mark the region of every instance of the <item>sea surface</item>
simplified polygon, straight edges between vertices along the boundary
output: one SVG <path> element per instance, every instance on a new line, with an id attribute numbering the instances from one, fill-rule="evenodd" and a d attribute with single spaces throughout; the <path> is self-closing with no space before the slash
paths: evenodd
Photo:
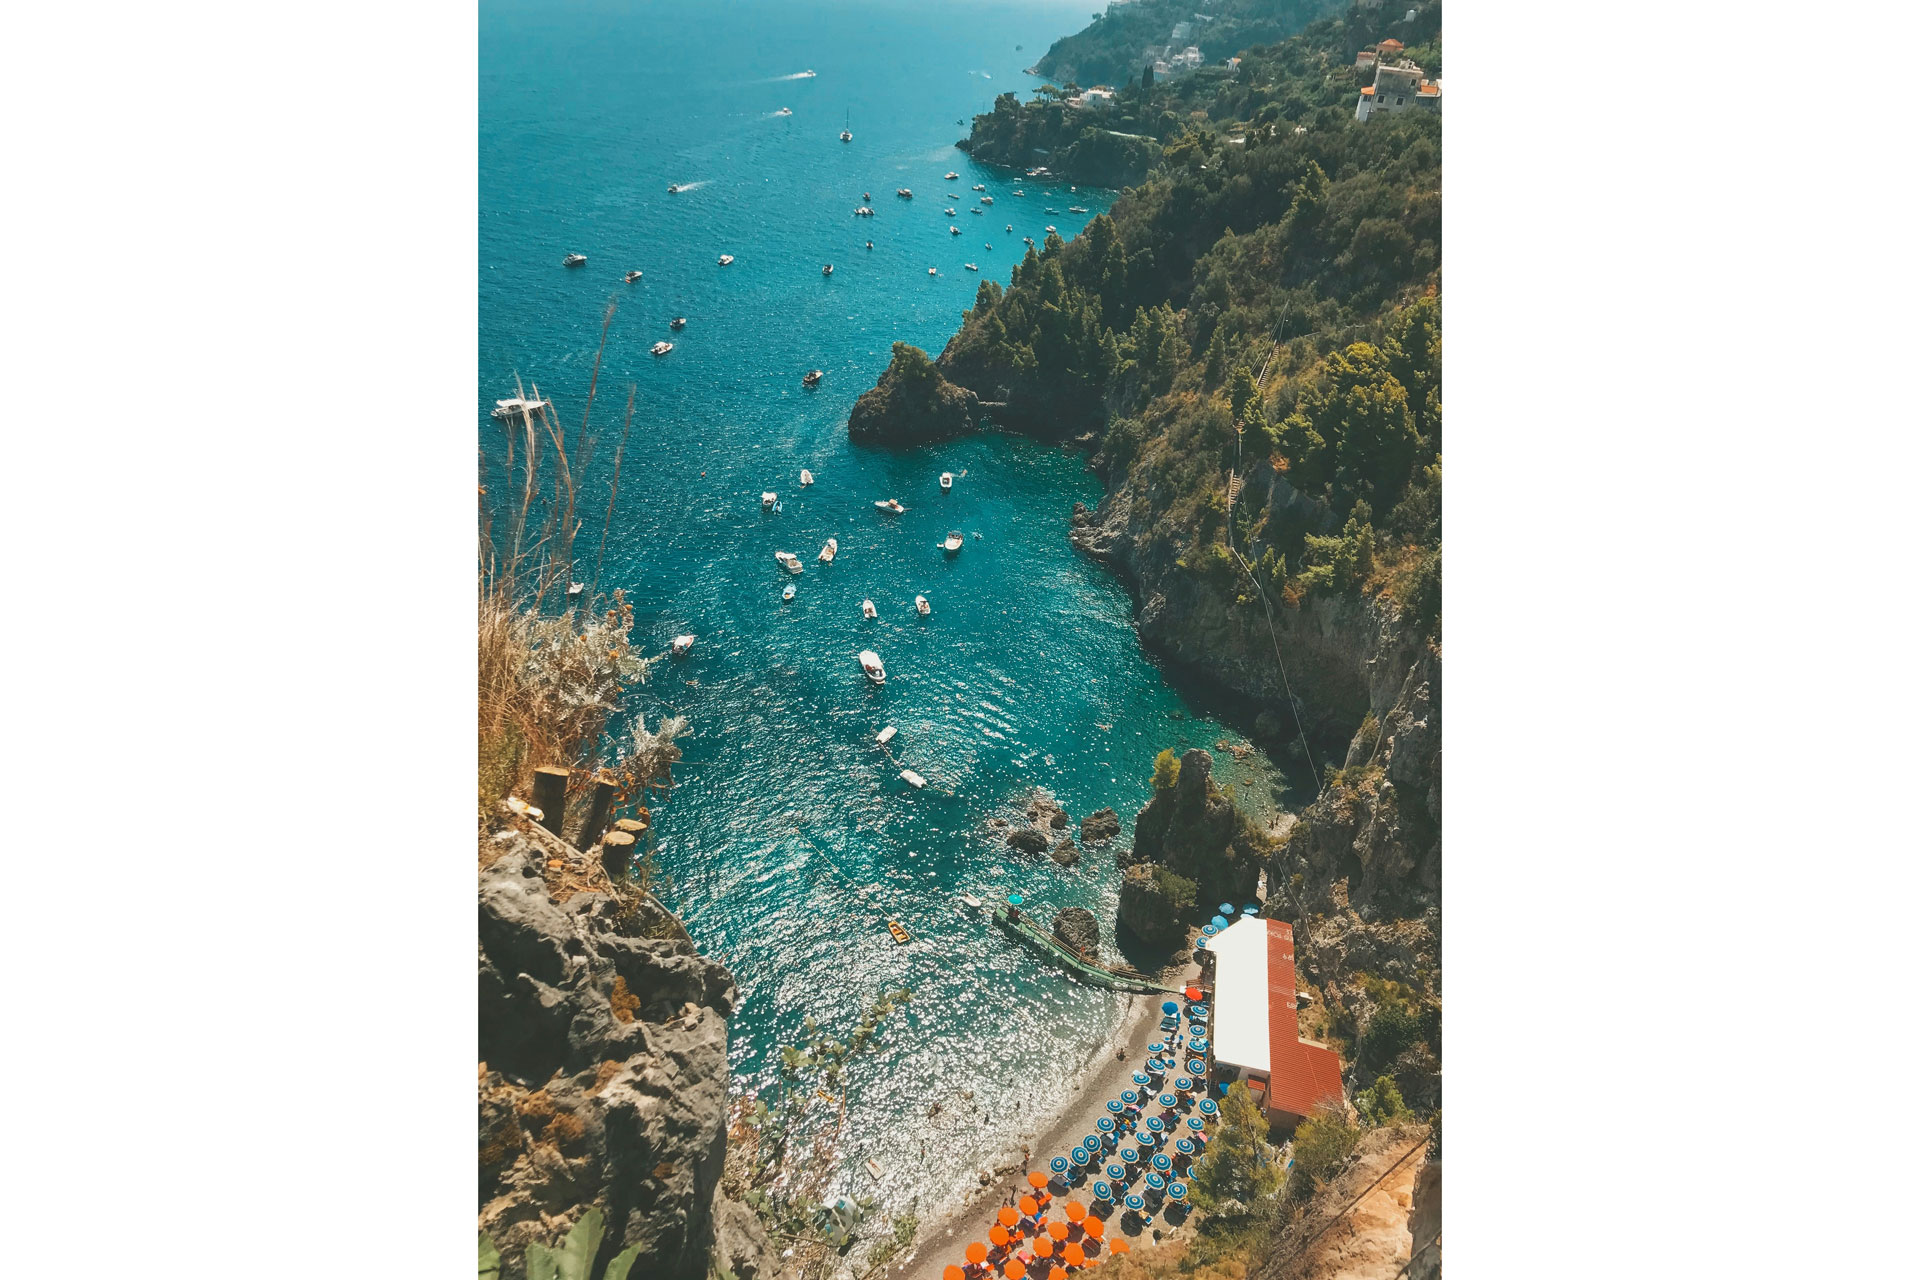
<path id="1" fill-rule="evenodd" d="M 486 411 L 521 380 L 554 399 L 580 463 L 582 415 L 609 302 L 607 337 L 582 484 L 581 577 L 594 567 L 628 386 L 636 405 L 597 582 L 637 602 L 636 642 L 653 654 L 682 632 L 699 637 L 689 657 L 659 662 L 635 709 L 692 721 L 674 791 L 653 808 L 666 896 L 704 950 L 731 966 L 744 1001 L 730 1028 L 736 1090 L 766 1089 L 806 1017 L 844 1038 L 879 992 L 905 986 L 913 996 L 812 1117 L 828 1131 L 819 1189 L 938 1212 L 1071 1093 L 1074 1076 L 1116 1025 L 1122 997 L 1071 983 L 958 905 L 960 892 L 1089 907 L 1110 931 L 1118 878 L 1111 847 L 1092 848 L 1072 871 L 1009 850 L 990 820 L 1011 815 L 1033 787 L 1051 788 L 1074 819 L 1112 805 L 1129 836 L 1158 750 L 1235 743 L 1246 758 L 1216 750 L 1217 773 L 1253 812 L 1271 810 L 1278 774 L 1242 738 L 1173 690 L 1139 648 L 1122 584 L 1069 547 L 1070 506 L 1101 497 L 1079 453 L 995 435 L 897 453 L 850 446 L 845 418 L 900 339 L 938 353 L 986 276 L 1005 283 L 1027 236 L 1073 235 L 1113 197 L 973 164 L 951 144 L 998 93 L 1037 85 L 1020 70 L 1089 16 L 1085 3 L 484 3 L 480 5 L 478 442 L 483 470 L 500 465 L 505 439 Z M 866 647 L 883 656 L 889 679 L 875 688 L 855 663 Z M 776 549 L 802 558 L 798 578 L 779 570 Z M 829 535 L 841 545 L 831 566 L 814 559 Z M 950 529 L 966 536 L 957 556 L 938 546 Z M 929 779 L 917 792 L 897 775 L 906 766 Z M 891 517 L 873 505 L 890 496 L 908 509 Z M 996 204 L 974 216 L 978 182 Z M 876 217 L 852 217 L 868 191 Z"/>

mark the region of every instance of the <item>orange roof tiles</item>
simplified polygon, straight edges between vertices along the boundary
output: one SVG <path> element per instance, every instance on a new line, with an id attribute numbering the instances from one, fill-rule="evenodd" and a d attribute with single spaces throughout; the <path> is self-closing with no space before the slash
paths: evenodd
<path id="1" fill-rule="evenodd" d="M 1293 942 L 1290 924 L 1271 919 L 1266 922 L 1268 930 L 1269 1043 L 1271 1067 L 1271 1081 L 1267 1107 L 1305 1118 L 1322 1102 L 1339 1106 L 1344 1100 L 1338 1055 L 1323 1046 L 1305 1044 L 1299 1041 Z"/>

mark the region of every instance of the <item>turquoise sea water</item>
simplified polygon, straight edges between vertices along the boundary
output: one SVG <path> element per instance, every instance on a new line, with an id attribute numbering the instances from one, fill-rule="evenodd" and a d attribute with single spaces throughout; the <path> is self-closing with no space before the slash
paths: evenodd
<path id="1" fill-rule="evenodd" d="M 906 985 L 915 994 L 874 1053 L 854 1061 L 831 1188 L 936 1208 L 1071 1091 L 1071 1075 L 1113 1028 L 1119 997 L 1072 984 L 957 907 L 955 894 L 1022 891 L 1052 906 L 1087 905 L 1110 929 L 1117 877 L 1110 850 L 1094 850 L 1072 871 L 1013 852 L 987 824 L 1035 786 L 1051 787 L 1075 819 L 1110 804 L 1130 831 L 1157 750 L 1243 740 L 1183 701 L 1140 652 L 1122 585 L 1067 544 L 1070 505 L 1101 494 L 1078 454 L 995 435 L 902 453 L 853 448 L 843 430 L 850 404 L 881 372 L 896 338 L 938 352 L 986 274 L 1005 282 L 1027 236 L 1075 232 L 1112 197 L 976 166 L 950 144 L 996 93 L 1037 84 L 1019 70 L 1088 17 L 1085 4 L 1084 3 L 482 4 L 480 11 L 480 224 L 477 440 L 496 461 L 503 438 L 485 411 L 521 378 L 538 384 L 577 429 L 607 303 L 613 300 L 579 546 L 595 548 L 627 385 L 637 384 L 637 406 L 600 580 L 638 601 L 637 640 L 654 653 L 683 631 L 699 637 L 688 659 L 662 662 L 637 702 L 648 720 L 681 713 L 694 725 L 673 795 L 654 809 L 669 899 L 703 947 L 732 966 L 745 1001 L 730 1030 L 737 1086 L 759 1088 L 807 1015 L 844 1035 L 878 991 Z M 1218 754 L 1218 773 L 1257 807 L 1270 795 L 1263 761 Z M 949 1100 L 965 1090 L 1001 1106 L 1008 1125 L 988 1127 Z M 872 687 L 854 661 L 863 647 L 881 653 L 890 678 Z M 806 570 L 790 579 L 774 551 L 794 551 Z M 936 545 L 950 529 L 968 535 L 956 557 Z M 878 1187 L 858 1166 L 873 1155 L 888 1171 Z M 931 782 L 917 793 L 896 776 L 905 765 Z M 841 543 L 832 566 L 814 560 L 828 535 Z M 894 944 L 886 920 L 904 923 L 914 942 Z M 895 518 L 873 508 L 890 495 L 908 508 Z M 899 728 L 889 753 L 873 743 L 885 725 Z M 997 203 L 973 216 L 978 181 Z M 779 492 L 783 510 L 762 512 L 761 491 Z M 805 391 L 800 375 L 817 366 L 825 382 Z M 851 217 L 868 191 L 876 218 Z"/>

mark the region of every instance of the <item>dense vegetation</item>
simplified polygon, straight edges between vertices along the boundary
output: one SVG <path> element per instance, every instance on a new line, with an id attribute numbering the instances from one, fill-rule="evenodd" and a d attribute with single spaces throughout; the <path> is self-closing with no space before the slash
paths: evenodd
<path id="1" fill-rule="evenodd" d="M 1154 87 L 1148 100 L 1169 114 L 1190 107 L 1152 173 L 1068 245 L 1052 234 L 1017 266 L 1007 290 L 988 280 L 938 363 L 943 376 L 993 402 L 1001 424 L 1042 434 L 1103 433 L 1099 459 L 1112 490 L 1126 486 L 1151 506 L 1150 539 L 1187 569 L 1238 593 L 1247 587 L 1227 540 L 1253 563 L 1262 587 L 1295 606 L 1310 594 L 1389 593 L 1422 628 L 1438 632 L 1440 532 L 1440 118 L 1408 111 L 1362 123 L 1351 118 L 1362 76 L 1352 68 L 1353 53 L 1389 27 L 1379 11 L 1354 11 L 1271 47 L 1247 48 L 1234 75 Z M 1438 49 L 1439 7 L 1390 28 Z M 1227 476 L 1231 468 L 1273 500 L 1240 502 L 1227 529 Z"/>
<path id="2" fill-rule="evenodd" d="M 1207 14 L 1197 16 L 1195 0 L 1136 0 L 1132 3 L 1110 6 L 1082 31 L 1059 40 L 1034 64 L 1038 74 L 1060 80 L 1076 80 L 1083 85 L 1139 80 L 1148 49 L 1169 44 L 1175 23 L 1190 22 L 1192 30 L 1182 43 L 1197 45 L 1208 62 L 1218 62 L 1253 44 L 1276 40 L 1298 29 L 1307 21 L 1338 8 L 1341 0 L 1217 0 L 1205 6 Z"/>

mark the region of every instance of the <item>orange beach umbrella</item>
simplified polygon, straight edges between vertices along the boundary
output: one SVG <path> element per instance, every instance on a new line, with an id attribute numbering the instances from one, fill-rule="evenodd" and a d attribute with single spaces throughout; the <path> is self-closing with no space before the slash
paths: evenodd
<path id="1" fill-rule="evenodd" d="M 1047 1175 L 1039 1171 L 1034 1171 L 1029 1173 L 1028 1178 L 1029 1185 L 1036 1189 L 1042 1188 L 1046 1186 L 1048 1180 Z"/>
<path id="2" fill-rule="evenodd" d="M 965 1274 L 961 1267 L 954 1265 L 949 1265 L 944 1269 L 943 1276 L 943 1280 L 965 1280 Z"/>
<path id="3" fill-rule="evenodd" d="M 1052 1240 L 1045 1236 L 1040 1236 L 1035 1239 L 1033 1248 L 1036 1255 L 1042 1258 L 1048 1258 L 1052 1256 L 1054 1246 Z"/>
<path id="4" fill-rule="evenodd" d="M 1021 1213 L 1026 1216 L 1032 1216 L 1038 1213 L 1038 1203 L 1030 1196 L 1022 1196 L 1018 1202 L 1018 1207 Z"/>
<path id="5" fill-rule="evenodd" d="M 976 1265 L 985 1261 L 987 1254 L 987 1248 L 985 1244 L 977 1241 L 967 1244 L 965 1251 L 965 1256 L 968 1262 Z"/>
<path id="6" fill-rule="evenodd" d="M 1063 1250 L 1063 1258 L 1067 1264 L 1076 1267 L 1085 1264 L 1085 1255 L 1082 1246 L 1077 1243 L 1068 1243 Z"/>
<path id="7" fill-rule="evenodd" d="M 1089 1217 L 1084 1224 L 1086 1235 L 1097 1241 L 1103 1237 L 1105 1228 L 1102 1220 L 1096 1217 Z"/>
<path id="8" fill-rule="evenodd" d="M 1069 1233 L 1069 1224 L 1060 1220 L 1053 1220 L 1046 1224 L 1047 1233 L 1056 1241 L 1064 1240 Z"/>
<path id="9" fill-rule="evenodd" d="M 1087 1215 L 1087 1208 L 1078 1201 L 1069 1201 L 1065 1208 L 1066 1217 L 1073 1222 L 1081 1222 Z"/>
<path id="10" fill-rule="evenodd" d="M 1120 1236 L 1113 1242 L 1111 1242 L 1110 1249 L 1116 1255 L 1128 1253 L 1131 1247 L 1129 1243 L 1124 1236 Z"/>
<path id="11" fill-rule="evenodd" d="M 1017 1224 L 1019 1216 L 1011 1206 L 1004 1206 L 999 1209 L 997 1217 L 1000 1224 L 1005 1227 L 1011 1228 Z"/>
<path id="12" fill-rule="evenodd" d="M 1009 1280 L 1021 1280 L 1026 1274 L 1026 1265 L 1016 1258 L 1008 1261 L 1005 1267 L 1005 1274 Z"/>
<path id="13" fill-rule="evenodd" d="M 990 1227 L 988 1235 L 991 1243 L 997 1247 L 1002 1247 L 1008 1244 L 1010 1238 L 1006 1228 L 996 1223 Z"/>
<path id="14" fill-rule="evenodd" d="M 1056 1264 L 1052 1269 L 1050 1273 L 1050 1280 L 1064 1280 L 1067 1273 L 1064 1267 Z"/>

